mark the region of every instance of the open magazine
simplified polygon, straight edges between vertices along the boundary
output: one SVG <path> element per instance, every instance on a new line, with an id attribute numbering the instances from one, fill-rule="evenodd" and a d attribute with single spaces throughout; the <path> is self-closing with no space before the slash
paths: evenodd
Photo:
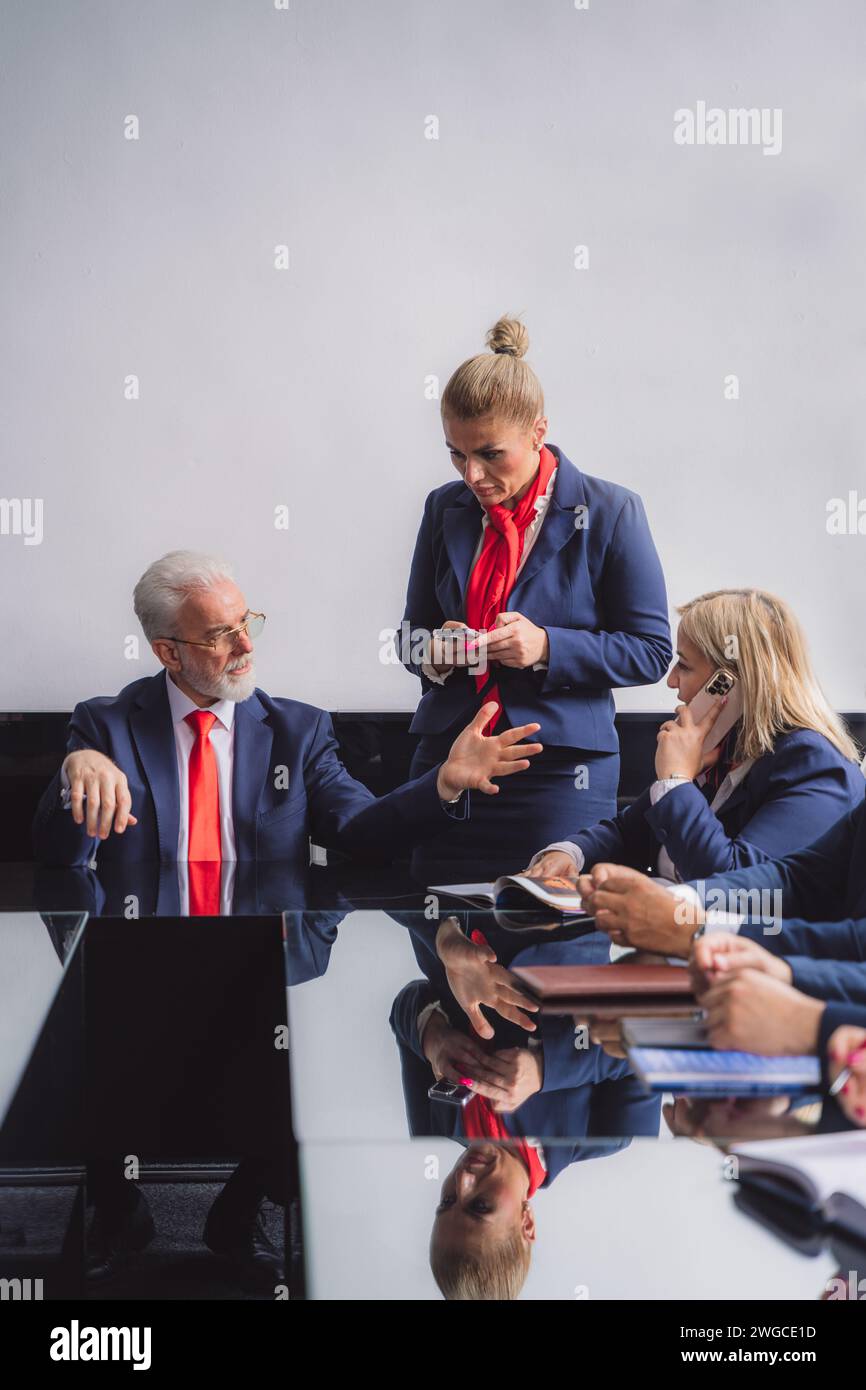
<path id="1" fill-rule="evenodd" d="M 493 882 L 440 885 L 429 885 L 429 891 L 458 898 L 474 907 L 494 912 L 497 921 L 506 926 L 524 926 L 553 925 L 558 917 L 564 922 L 584 924 L 589 927 L 594 919 L 583 910 L 581 897 L 570 880 L 561 877 L 533 878 L 522 875 L 505 875 Z"/>

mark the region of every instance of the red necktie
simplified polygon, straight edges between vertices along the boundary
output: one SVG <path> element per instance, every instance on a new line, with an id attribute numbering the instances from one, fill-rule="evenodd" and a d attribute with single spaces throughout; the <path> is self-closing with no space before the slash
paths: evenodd
<path id="1" fill-rule="evenodd" d="M 221 838 L 218 777 L 216 755 L 208 736 L 217 716 L 205 710 L 196 710 L 184 717 L 194 731 L 196 738 L 189 757 L 188 780 L 189 820 L 188 848 L 190 903 L 190 916 L 219 915 L 220 901 Z"/>
<path id="2" fill-rule="evenodd" d="M 506 609 L 523 551 L 526 531 L 535 516 L 535 501 L 545 493 L 556 464 L 556 457 L 542 445 L 539 466 L 533 482 L 513 509 L 498 504 L 485 509 L 489 520 L 481 550 L 469 578 L 465 600 L 467 625 L 471 628 L 488 631 L 493 629 L 497 615 Z M 503 711 L 497 683 L 484 696 L 485 702 L 495 701 L 499 707 L 482 732 L 491 735 Z M 477 691 L 481 692 L 491 678 L 490 672 L 475 677 Z"/>

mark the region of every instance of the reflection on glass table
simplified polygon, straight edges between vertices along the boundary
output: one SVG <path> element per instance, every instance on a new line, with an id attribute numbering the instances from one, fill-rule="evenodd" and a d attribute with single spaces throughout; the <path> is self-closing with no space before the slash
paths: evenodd
<path id="1" fill-rule="evenodd" d="M 81 945 L 86 913 L 0 913 L 0 1220 L 0 1278 L 8 1280 L 9 1298 L 38 1299 L 55 1296 L 73 1286 L 76 1252 L 80 1266 L 82 1157 L 80 1121 L 83 1086 L 83 1031 Z"/>
<path id="2" fill-rule="evenodd" d="M 534 1009 L 525 998 L 511 997 L 501 1011 L 473 1005 L 472 980 L 436 947 L 440 923 L 421 912 L 360 911 L 345 915 L 323 976 L 290 989 L 289 1012 L 295 1131 L 300 1140 L 401 1138 L 408 1133 L 500 1139 L 552 1138 L 620 1144 L 632 1137 L 670 1133 L 661 1122 L 661 1096 L 649 1095 L 634 1073 L 624 1048 L 611 1042 L 617 1020 Z M 774 1098 L 769 1106 L 720 1101 L 691 1110 L 682 1103 L 671 1116 L 675 1133 L 691 1133 L 689 1114 L 698 1130 L 707 1115 L 708 1137 L 732 1140 L 778 1130 L 778 1120 L 799 1133 L 803 1127 L 844 1128 L 847 1123 L 835 1103 L 811 1096 Z M 609 942 L 598 932 L 567 940 L 548 933 L 512 933 L 499 930 L 489 913 L 462 913 L 462 937 L 483 936 L 505 977 L 518 967 L 601 964 L 608 959 Z M 439 1078 L 473 1081 L 473 1114 L 428 1094 Z M 487 1114 L 478 1115 L 481 1099 L 488 1101 Z M 298 914 L 286 913 L 285 923 L 298 921 Z"/>
<path id="3" fill-rule="evenodd" d="M 295 1133 L 301 1140 L 303 1207 L 309 1289 L 314 1297 L 357 1297 L 366 1277 L 347 1249 L 362 1248 L 377 1297 L 538 1297 L 821 1297 L 823 1264 L 804 1273 L 774 1243 L 772 1230 L 737 1207 L 723 1169 L 727 1147 L 740 1138 L 808 1134 L 841 1127 L 832 1105 L 788 1097 L 670 1101 L 660 1126 L 660 1098 L 643 1090 L 622 1048 L 612 1054 L 568 1013 L 545 1014 L 514 998 L 508 1019 L 487 1008 L 472 1015 L 471 989 L 435 947 L 439 924 L 420 913 L 359 912 L 346 916 L 325 974 L 289 990 Z M 595 933 L 564 941 L 554 935 L 498 934 L 488 914 L 472 913 L 465 918 L 464 936 L 479 932 L 503 966 L 604 962 L 609 946 Z M 612 1239 L 633 1241 L 640 1253 L 636 1275 L 624 1255 L 616 1268 L 602 1256 Z M 465 1103 L 435 1097 L 439 1078 L 474 1081 Z M 760 1262 L 735 1277 L 738 1247 L 754 1248 Z M 635 1225 L 626 1238 L 621 1226 L 623 1210 L 632 1203 Z M 661 1260 L 665 1276 L 654 1283 L 645 1271 Z M 569 1228 L 578 1254 L 573 1258 L 561 1245 Z M 339 1267 L 328 1258 L 335 1241 L 345 1254 Z M 476 1033 L 471 1020 L 486 1022 L 486 1038 Z M 672 1242 L 663 1238 L 668 1225 L 677 1232 Z"/>
<path id="4" fill-rule="evenodd" d="M 315 1299 L 418 1299 L 506 1297 L 592 1302 L 600 1299 L 675 1300 L 819 1299 L 834 1291 L 827 1287 L 840 1268 L 841 1248 L 828 1243 L 810 1258 L 738 1209 L 733 1199 L 735 1184 L 726 1177 L 724 1154 L 686 1140 L 635 1139 L 629 1147 L 601 1161 L 563 1167 L 556 1183 L 530 1200 L 533 1239 L 526 1258 L 516 1263 L 508 1239 L 498 1249 L 494 1231 L 514 1214 L 508 1204 L 503 1218 L 481 1215 L 487 1234 L 475 1238 L 474 1259 L 464 1262 L 430 1253 L 436 1214 L 461 1149 L 454 1141 L 428 1138 L 387 1143 L 311 1143 L 301 1146 L 301 1162 L 308 1296 Z"/>

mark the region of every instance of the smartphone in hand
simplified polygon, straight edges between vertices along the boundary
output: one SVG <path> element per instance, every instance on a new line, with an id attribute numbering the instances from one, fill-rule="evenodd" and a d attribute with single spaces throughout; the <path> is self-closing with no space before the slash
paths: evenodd
<path id="1" fill-rule="evenodd" d="M 743 712 L 741 687 L 735 676 L 725 669 L 718 669 L 703 688 L 693 698 L 688 707 L 695 721 L 703 719 L 709 710 L 714 699 L 720 695 L 728 697 L 705 740 L 702 751 L 705 755 L 718 746 Z"/>

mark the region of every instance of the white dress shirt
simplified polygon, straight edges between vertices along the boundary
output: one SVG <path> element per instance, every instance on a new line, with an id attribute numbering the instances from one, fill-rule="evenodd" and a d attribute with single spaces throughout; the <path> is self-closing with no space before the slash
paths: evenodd
<path id="1" fill-rule="evenodd" d="M 221 700 L 207 707 L 205 712 L 213 714 L 216 718 L 208 736 L 216 758 L 218 779 L 222 861 L 236 861 L 236 846 L 233 822 L 232 789 L 235 701 Z M 185 722 L 188 714 L 201 708 L 178 688 L 166 671 L 166 689 L 173 724 L 179 788 L 179 826 L 177 856 L 178 862 L 188 860 L 189 828 L 189 758 L 196 739 L 195 729 Z"/>
<path id="2" fill-rule="evenodd" d="M 552 498 L 558 469 L 558 465 L 553 470 L 545 492 L 537 497 L 534 504 L 535 515 L 525 530 L 523 548 L 518 564 L 515 577 L 516 582 L 538 537 Z M 481 533 L 469 569 L 470 577 L 481 552 L 487 529 L 490 523 L 487 510 L 483 509 Z M 443 684 L 452 673 L 453 667 L 441 674 L 436 672 L 432 665 L 422 663 L 421 669 L 424 675 L 435 684 Z M 547 662 L 534 663 L 532 670 L 547 670 Z"/>

